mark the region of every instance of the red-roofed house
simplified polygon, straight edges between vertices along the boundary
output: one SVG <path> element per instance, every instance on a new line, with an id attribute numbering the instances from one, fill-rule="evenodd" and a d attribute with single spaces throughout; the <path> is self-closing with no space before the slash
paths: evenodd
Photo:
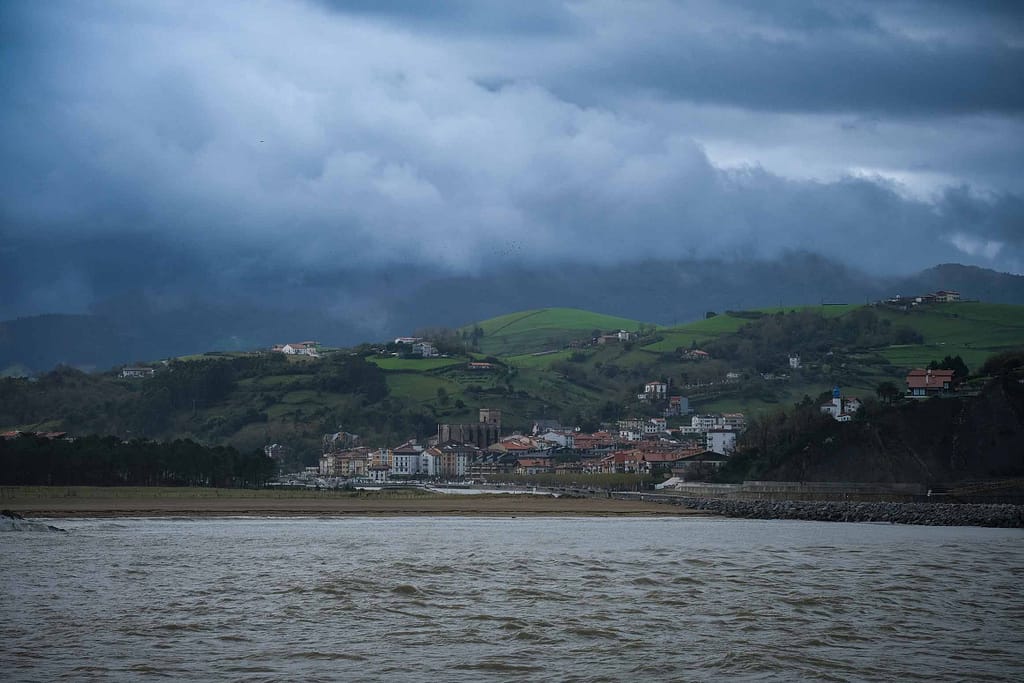
<path id="1" fill-rule="evenodd" d="M 907 396 L 915 398 L 921 398 L 944 394 L 955 390 L 957 381 L 954 377 L 954 371 L 938 369 L 914 369 L 906 376 L 907 390 Z"/>
<path id="2" fill-rule="evenodd" d="M 516 474 L 529 475 L 554 472 L 550 459 L 546 458 L 518 458 L 516 462 L 516 466 L 515 470 Z"/>

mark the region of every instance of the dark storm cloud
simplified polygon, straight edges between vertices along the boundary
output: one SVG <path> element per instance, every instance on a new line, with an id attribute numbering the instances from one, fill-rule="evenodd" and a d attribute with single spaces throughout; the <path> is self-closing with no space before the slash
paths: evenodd
<path id="1" fill-rule="evenodd" d="M 997 45 L 951 47 L 937 54 L 933 46 L 900 39 L 868 41 L 862 36 L 815 35 L 813 39 L 778 41 L 756 36 L 733 36 L 730 40 L 695 34 L 684 37 L 676 44 L 663 44 L 646 49 L 617 51 L 608 57 L 617 64 L 613 71 L 595 65 L 570 75 L 574 78 L 599 79 L 606 74 L 612 88 L 650 88 L 667 96 L 758 109 L 797 111 L 867 111 L 912 115 L 936 113 L 1019 112 L 1024 108 L 1024 89 L 1021 85 L 1024 50 Z"/>
<path id="2" fill-rule="evenodd" d="M 824 112 L 848 111 L 927 116 L 984 112 L 1019 113 L 1024 109 L 1024 32 L 1019 22 L 999 20 L 977 21 L 977 14 L 948 12 L 948 23 L 920 26 L 917 20 L 933 20 L 932 9 L 925 3 L 902 4 L 903 13 L 887 12 L 886 5 L 867 3 L 723 3 L 686 2 L 657 4 L 663 23 L 643 12 L 610 17 L 594 12 L 592 18 L 607 36 L 593 44 L 594 58 L 569 71 L 558 86 L 583 101 L 594 102 L 596 82 L 614 90 L 650 90 L 664 97 L 765 110 Z"/>
<path id="3" fill-rule="evenodd" d="M 534 34 L 541 35 L 573 32 L 581 27 L 577 18 L 564 4 L 552 2 L 508 2 L 504 0 L 451 0 L 444 2 L 423 2 L 419 0 L 319 0 L 320 4 L 339 13 L 387 19 L 405 26 L 412 24 L 418 27 L 448 33 Z"/>
<path id="4" fill-rule="evenodd" d="M 611 263 L 661 257 L 776 257 L 794 249 L 815 251 L 879 273 L 959 260 L 1013 270 L 1022 269 L 1021 158 L 1024 154 L 1019 24 L 1013 12 L 911 3 L 682 3 L 272 2 L 258 3 L 6 3 L 0 9 L 3 103 L 0 107 L 0 287 L 19 312 L 85 307 L 132 286 L 177 302 L 197 292 L 227 296 L 256 290 L 273 299 L 274 286 L 326 291 L 339 274 L 382 265 L 445 272 L 478 272 L 506 264 Z M 43 253 L 45 268 L 26 266 Z"/>

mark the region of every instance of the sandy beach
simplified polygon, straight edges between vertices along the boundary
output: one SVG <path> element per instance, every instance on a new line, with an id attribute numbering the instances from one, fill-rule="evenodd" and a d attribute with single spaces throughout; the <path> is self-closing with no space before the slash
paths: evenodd
<path id="1" fill-rule="evenodd" d="M 63 487 L 5 487 L 0 490 L 0 506 L 29 518 L 86 517 L 235 516 L 281 516 L 438 515 L 521 516 L 567 515 L 590 516 L 671 516 L 708 514 L 673 505 L 608 499 L 558 498 L 547 496 L 519 494 L 446 495 L 404 491 L 372 492 L 322 492 L 213 489 Z"/>

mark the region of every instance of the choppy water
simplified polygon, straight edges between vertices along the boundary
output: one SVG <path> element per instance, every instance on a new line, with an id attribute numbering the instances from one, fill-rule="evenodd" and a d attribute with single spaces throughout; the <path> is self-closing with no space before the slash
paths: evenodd
<path id="1" fill-rule="evenodd" d="M 59 520 L 71 533 L 7 533 L 0 535 L 0 680 L 117 680 L 167 677 L 201 680 L 502 680 L 631 681 L 640 680 L 1024 680 L 1024 532 L 1013 530 L 702 519 L 422 518 Z"/>

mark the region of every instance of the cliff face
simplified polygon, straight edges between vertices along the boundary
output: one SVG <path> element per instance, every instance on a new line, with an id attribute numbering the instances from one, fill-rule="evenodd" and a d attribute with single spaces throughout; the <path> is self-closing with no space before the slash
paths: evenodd
<path id="1" fill-rule="evenodd" d="M 976 397 L 941 398 L 910 402 L 897 407 L 879 410 L 850 423 L 828 425 L 815 434 L 804 447 L 789 453 L 763 475 L 765 479 L 782 480 L 876 482 L 951 482 L 978 479 L 1024 477 L 1024 386 L 1010 378 L 993 379 Z"/>

